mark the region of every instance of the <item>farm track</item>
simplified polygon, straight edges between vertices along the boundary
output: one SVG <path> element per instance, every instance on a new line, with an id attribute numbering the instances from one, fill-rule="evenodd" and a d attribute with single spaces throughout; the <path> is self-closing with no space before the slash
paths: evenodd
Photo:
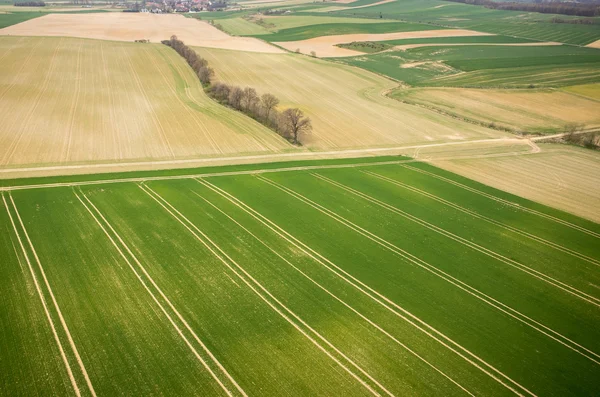
<path id="1" fill-rule="evenodd" d="M 210 201 L 194 191 L 196 196 L 212 207 L 238 226 L 238 227 L 251 236 L 258 242 L 265 247 L 272 253 L 305 278 L 339 302 L 387 337 L 424 363 L 435 371 L 441 375 L 467 394 L 473 396 L 473 394 L 455 380 L 434 365 L 388 332 L 379 325 L 370 319 L 353 307 L 347 302 L 329 290 L 324 286 L 304 272 L 283 256 L 275 249 L 266 243 L 261 238 L 257 236 L 232 217 Z"/>
<path id="2" fill-rule="evenodd" d="M 72 337 L 45 273 L 41 262 L 30 239 L 13 198 L 9 193 L 9 199 L 13 210 L 17 218 L 21 230 L 27 240 L 29 247 L 41 274 L 47 291 L 51 299 L 54 308 L 59 318 L 60 323 L 80 369 L 84 378 L 90 394 L 95 397 L 96 393 Z M 2 197 L 5 208 L 8 214 L 15 234 L 27 263 L 39 297 L 42 304 L 56 342 L 59 348 L 62 359 L 69 375 L 70 381 L 77 396 L 81 396 L 81 392 L 67 358 L 55 326 L 39 282 L 31 264 L 31 261 L 22 241 L 18 230 L 4 195 L 3 193 Z"/>
<path id="3" fill-rule="evenodd" d="M 588 349 L 567 337 L 490 296 L 460 280 L 435 266 L 387 241 L 379 236 L 356 224 L 299 193 L 278 183 L 259 175 L 257 178 L 273 186 L 315 209 L 361 235 L 367 238 L 388 250 L 444 280 L 500 311 L 519 321 L 594 362 L 600 366 L 600 355 Z"/>
<path id="4" fill-rule="evenodd" d="M 187 322 L 152 278 L 138 259 L 100 211 L 97 208 L 81 191 L 80 193 L 74 192 L 77 198 L 90 214 L 125 261 L 157 305 L 196 357 L 224 391 L 228 396 L 233 396 L 232 390 L 224 384 L 207 362 L 205 358 L 200 355 L 180 328 L 146 283 L 125 254 L 122 249 L 124 249 L 142 272 L 146 278 L 162 298 L 192 336 L 218 368 L 232 384 L 240 395 L 247 396 L 244 392 L 192 329 Z M 99 221 L 98 217 L 103 220 L 103 224 Z M 115 238 L 119 241 L 120 245 L 115 242 Z M 107 227 L 111 232 L 107 232 Z"/>
<path id="5" fill-rule="evenodd" d="M 522 236 L 573 256 L 579 259 L 600 267 L 600 261 L 596 259 L 578 252 L 569 248 L 553 242 L 523 230 L 498 221 L 462 206 L 458 204 L 444 199 L 438 196 L 396 180 L 368 170 L 363 170 L 361 172 L 387 182 L 427 197 L 479 219 L 481 219 L 489 223 L 518 234 Z"/>
<path id="6" fill-rule="evenodd" d="M 418 224 L 458 242 L 463 245 L 506 264 L 514 268 L 522 271 L 551 285 L 577 297 L 595 306 L 600 307 L 600 299 L 586 293 L 559 280 L 496 252 L 466 239 L 412 215 L 400 209 L 375 198 L 365 193 L 352 188 L 319 174 L 313 173 L 314 176 L 329 183 L 366 200 L 401 216 Z"/>
<path id="7" fill-rule="evenodd" d="M 314 260 L 353 287 L 371 299 L 431 338 L 478 369 L 515 394 L 520 395 L 524 393 L 534 396 L 536 395 L 520 384 L 447 336 L 361 281 L 311 248 L 252 208 L 222 189 L 203 179 L 196 179 L 200 183 L 223 197 L 266 226 L 291 244 L 297 247 Z"/>
<path id="8" fill-rule="evenodd" d="M 341 357 L 365 376 L 381 390 L 387 395 L 394 396 L 389 391 L 357 364 L 345 355 L 330 342 L 312 328 L 303 320 L 298 315 L 293 312 L 274 296 L 260 283 L 254 278 L 241 266 L 229 256 L 212 240 L 192 222 L 168 202 L 152 189 L 143 185 L 139 185 L 141 189 L 158 203 L 166 211 L 182 225 L 216 257 L 270 307 L 310 341 L 345 371 L 347 372 L 372 394 L 376 396 L 381 395 L 373 387 L 355 373 L 317 341 L 309 335 L 306 329 L 323 342 L 339 356 Z M 293 321 L 290 317 L 290 315 L 297 320 Z M 270 299 L 268 299 L 262 294 L 266 294 Z M 244 273 L 244 278 L 239 272 Z M 259 293 L 259 288 L 263 293 Z M 288 312 L 288 316 L 283 312 Z"/>
<path id="9" fill-rule="evenodd" d="M 527 212 L 552 220 L 552 221 L 579 231 L 594 237 L 600 238 L 600 234 L 569 222 L 530 208 L 524 207 L 504 199 L 494 196 L 460 183 L 436 174 L 415 167 L 402 165 L 404 167 L 413 171 L 417 172 L 442 180 L 446 182 L 490 199 L 523 211 Z"/>

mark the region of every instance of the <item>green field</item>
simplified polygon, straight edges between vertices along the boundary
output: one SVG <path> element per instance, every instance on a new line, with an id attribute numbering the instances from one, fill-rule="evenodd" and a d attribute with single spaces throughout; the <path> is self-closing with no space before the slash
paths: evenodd
<path id="1" fill-rule="evenodd" d="M 190 175 L 145 174 L 145 179 L 109 179 L 58 186 L 36 185 L 3 188 L 0 210 L 0 285 L 5 293 L 0 296 L 0 384 L 4 395 L 132 394 L 215 395 L 598 395 L 600 370 L 600 274 L 600 225 L 488 187 L 431 166 L 400 157 L 272 165 L 189 170 Z"/>
<path id="2" fill-rule="evenodd" d="M 425 47 L 412 48 L 404 51 L 390 51 L 382 53 L 348 58 L 341 58 L 337 61 L 363 68 L 413 85 L 432 86 L 496 87 L 501 86 L 513 87 L 526 86 L 532 84 L 538 86 L 559 86 L 579 84 L 600 80 L 600 51 L 596 49 L 570 46 L 530 46 L 472 45 L 441 46 L 432 45 Z M 560 73 L 568 69 L 569 73 Z"/>
<path id="3" fill-rule="evenodd" d="M 443 26 L 476 30 L 503 35 L 514 36 L 543 41 L 556 41 L 579 45 L 585 45 L 600 39 L 600 18 L 594 18 L 595 24 L 589 25 L 585 24 L 551 23 L 552 18 L 556 16 L 551 14 L 528 13 L 517 11 L 507 11 L 488 9 L 484 7 L 450 2 L 439 0 L 403 0 L 365 8 L 342 10 L 329 13 L 331 15 L 373 18 L 394 19 Z M 566 20 L 579 18 L 579 17 L 559 16 Z"/>
<path id="4" fill-rule="evenodd" d="M 325 36 L 349 34 L 375 34 L 397 32 L 405 32 L 431 30 L 441 28 L 413 23 L 395 22 L 390 21 L 386 23 L 329 23 L 296 27 L 279 30 L 275 33 L 264 35 L 253 36 L 271 42 L 292 41 L 303 40 L 321 36 Z"/>

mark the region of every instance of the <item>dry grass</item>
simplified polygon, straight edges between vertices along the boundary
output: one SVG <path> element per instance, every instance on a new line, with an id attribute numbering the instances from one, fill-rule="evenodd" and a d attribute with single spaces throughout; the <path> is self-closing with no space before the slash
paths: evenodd
<path id="1" fill-rule="evenodd" d="M 163 45 L 108 42 L 69 38 L 28 38 L 4 37 L 0 40 L 0 61 L 4 67 L 0 78 L 0 126 L 0 167 L 101 162 L 116 162 L 137 159 L 152 160 L 215 156 L 226 154 L 278 152 L 292 147 L 268 129 L 250 119 L 215 103 L 206 96 L 193 72 L 175 52 Z"/>
<path id="2" fill-rule="evenodd" d="M 600 84 L 585 84 L 581 85 L 566 87 L 562 90 L 572 93 L 586 97 L 595 100 L 600 101 Z"/>
<path id="3" fill-rule="evenodd" d="M 207 59 L 216 72 L 217 79 L 237 85 L 254 87 L 260 93 L 270 92 L 282 99 L 281 107 L 299 107 L 312 119 L 314 130 L 306 145 L 318 149 L 326 149 L 387 146 L 413 143 L 442 142 L 505 136 L 497 131 L 461 122 L 415 106 L 407 105 L 386 97 L 381 93 L 394 87 L 395 83 L 364 70 L 294 54 L 258 54 L 208 49 L 197 49 L 200 54 Z"/>
<path id="4" fill-rule="evenodd" d="M 420 104 L 433 107 L 465 118 L 472 119 L 485 123 L 495 123 L 499 126 L 503 126 L 516 130 L 530 131 L 561 130 L 569 123 L 580 123 L 590 126 L 600 125 L 600 112 L 598 112 L 598 102 L 576 95 L 560 91 L 549 90 L 545 91 L 531 90 L 493 90 L 450 88 L 422 88 L 400 92 L 403 99 Z"/>
<path id="5" fill-rule="evenodd" d="M 598 152 L 580 148 L 553 144 L 541 144 L 542 153 L 521 156 L 440 161 L 434 161 L 433 164 L 489 185 L 509 192 L 574 214 L 598 222 L 600 221 L 600 156 Z"/>
<path id="6" fill-rule="evenodd" d="M 133 41 L 137 39 L 148 39 L 152 42 L 156 43 L 168 38 L 172 35 L 176 35 L 188 45 L 231 49 L 256 52 L 279 53 L 281 50 L 262 41 L 252 38 L 230 36 L 205 22 L 194 19 L 172 14 L 162 15 L 143 13 L 124 13 L 61 14 L 52 14 L 0 29 L 0 35 L 72 37 L 124 41 Z"/>
<path id="7" fill-rule="evenodd" d="M 274 43 L 290 51 L 299 51 L 305 54 L 310 54 L 314 51 L 318 57 L 340 57 L 362 55 L 362 53 L 357 51 L 336 47 L 336 45 L 355 42 L 389 41 L 390 40 L 439 37 L 485 36 L 490 34 L 461 29 L 443 29 L 437 30 L 386 33 L 378 34 L 353 34 L 324 36 L 298 41 L 278 42 Z"/>

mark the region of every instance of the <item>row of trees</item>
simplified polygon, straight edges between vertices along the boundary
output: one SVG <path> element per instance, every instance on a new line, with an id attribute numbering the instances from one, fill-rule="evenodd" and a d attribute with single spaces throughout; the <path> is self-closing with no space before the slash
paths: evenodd
<path id="1" fill-rule="evenodd" d="M 447 1 L 484 6 L 488 8 L 507 10 L 533 12 L 555 14 L 582 16 L 592 17 L 600 15 L 600 7 L 598 3 L 582 3 L 555 1 L 540 2 L 532 3 L 510 2 L 503 2 L 488 0 L 447 0 Z"/>
<path id="2" fill-rule="evenodd" d="M 26 7 L 24 6 L 33 7 L 44 7 L 46 6 L 45 2 L 41 1 L 26 1 L 22 2 L 16 2 L 15 1 L 14 6 L 21 6 Z"/>
<path id="3" fill-rule="evenodd" d="M 171 47 L 183 57 L 192 68 L 201 82 L 207 94 L 221 104 L 242 112 L 272 129 L 285 138 L 296 144 L 301 144 L 302 137 L 309 133 L 313 127 L 310 120 L 299 108 L 289 108 L 281 111 L 277 108 L 280 103 L 279 99 L 270 93 L 259 95 L 255 89 L 250 87 L 243 88 L 226 84 L 221 82 L 213 82 L 214 70 L 208 66 L 208 62 L 174 35 L 168 40 L 163 40 L 162 43 Z"/>

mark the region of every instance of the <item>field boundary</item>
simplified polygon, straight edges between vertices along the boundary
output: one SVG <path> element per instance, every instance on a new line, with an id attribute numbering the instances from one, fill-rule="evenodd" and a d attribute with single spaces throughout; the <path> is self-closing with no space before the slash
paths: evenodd
<path id="1" fill-rule="evenodd" d="M 431 176 L 469 191 L 480 195 L 501 203 L 505 204 L 523 211 L 531 213 L 551 220 L 597 238 L 600 238 L 600 234 L 569 222 L 545 213 L 519 205 L 508 200 L 503 199 L 481 191 L 440 175 L 414 167 L 401 165 L 402 167 Z"/>
<path id="2" fill-rule="evenodd" d="M 513 232 L 545 245 L 553 248 L 600 267 L 600 261 L 571 249 L 515 227 L 506 224 L 488 217 L 477 212 L 464 207 L 426 191 L 374 172 L 365 170 L 359 171 L 366 174 L 424 196 L 450 207 L 479 219 L 486 221 L 494 225 Z"/>

